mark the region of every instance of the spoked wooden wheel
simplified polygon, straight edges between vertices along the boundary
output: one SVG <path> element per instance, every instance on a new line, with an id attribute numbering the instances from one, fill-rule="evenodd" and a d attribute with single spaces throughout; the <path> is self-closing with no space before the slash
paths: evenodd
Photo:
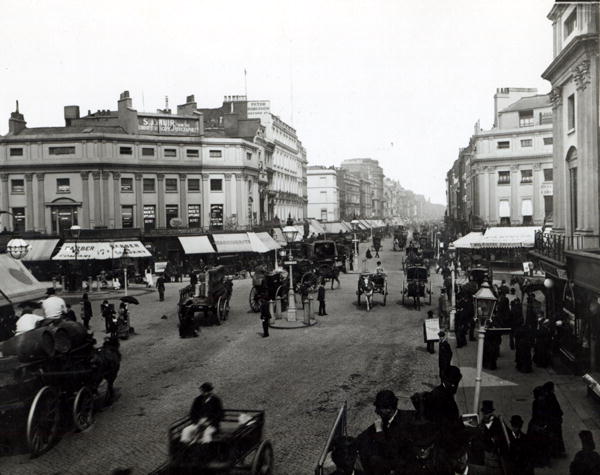
<path id="1" fill-rule="evenodd" d="M 216 321 L 219 326 L 225 319 L 225 315 L 224 314 L 225 312 L 226 298 L 222 296 L 218 298 L 216 309 Z"/>
<path id="2" fill-rule="evenodd" d="M 76 431 L 83 431 L 90 427 L 94 422 L 94 397 L 92 392 L 86 385 L 85 387 L 80 388 L 75 397 L 73 404 L 73 420 Z"/>
<path id="3" fill-rule="evenodd" d="M 272 445 L 269 440 L 264 440 L 259 446 L 256 452 L 252 465 L 251 471 L 251 475 L 272 475 L 274 462 L 273 451 Z"/>
<path id="4" fill-rule="evenodd" d="M 44 386 L 37 393 L 33 401 L 29 411 L 27 423 L 27 443 L 32 457 L 36 457 L 50 448 L 56 437 L 58 429 L 59 419 L 59 397 L 57 391 L 49 386 Z"/>
<path id="5" fill-rule="evenodd" d="M 252 287 L 250 291 L 249 298 L 249 302 L 251 310 L 255 313 L 259 312 L 260 310 L 260 302 L 258 299 L 258 292 L 256 288 L 257 287 Z"/>

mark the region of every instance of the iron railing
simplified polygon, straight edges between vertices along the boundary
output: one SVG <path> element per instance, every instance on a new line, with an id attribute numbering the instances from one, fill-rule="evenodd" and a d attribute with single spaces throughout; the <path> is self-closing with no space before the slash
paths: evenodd
<path id="1" fill-rule="evenodd" d="M 596 235 L 567 235 L 555 233 L 545 233 L 538 230 L 535 234 L 534 248 L 538 253 L 557 261 L 562 262 L 566 262 L 566 260 L 564 252 L 569 250 L 600 249 L 600 236 Z"/>

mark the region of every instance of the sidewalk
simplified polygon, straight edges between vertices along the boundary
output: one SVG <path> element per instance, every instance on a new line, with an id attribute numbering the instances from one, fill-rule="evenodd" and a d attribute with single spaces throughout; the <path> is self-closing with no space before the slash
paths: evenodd
<path id="1" fill-rule="evenodd" d="M 553 359 L 553 368 L 537 368 L 534 363 L 532 373 L 526 374 L 518 372 L 515 368 L 514 351 L 509 348 L 508 336 L 503 336 L 497 371 L 483 370 L 479 407 L 482 400 L 493 400 L 496 412 L 508 421 L 512 415 L 517 414 L 523 418 L 525 431 L 530 419 L 534 388 L 548 381 L 554 381 L 556 395 L 564 413 L 562 430 L 567 453 L 566 459 L 552 459 L 552 467 L 534 470 L 536 474 L 569 474 L 569 466 L 574 456 L 580 449 L 579 431 L 587 429 L 593 432 L 596 444 L 600 446 L 600 405 L 587 395 L 586 386 L 580 376 L 575 376 L 564 367 L 557 355 Z M 456 396 L 456 401 L 462 413 L 473 413 L 473 402 L 476 371 L 477 343 L 469 341 L 466 347 L 456 349 L 453 335 L 451 341 L 453 355 L 452 364 L 460 367 L 463 377 Z"/>

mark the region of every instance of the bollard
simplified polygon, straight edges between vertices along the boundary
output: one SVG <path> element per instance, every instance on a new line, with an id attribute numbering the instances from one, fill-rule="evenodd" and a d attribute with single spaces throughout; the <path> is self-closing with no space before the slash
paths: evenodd
<path id="1" fill-rule="evenodd" d="M 52 286 L 56 291 L 57 284 L 56 277 L 53 276 L 52 279 Z"/>
<path id="2" fill-rule="evenodd" d="M 307 324 L 310 324 L 310 320 L 313 319 L 314 319 L 314 317 L 312 309 L 312 303 L 313 297 L 311 296 L 309 296 L 307 300 L 308 300 L 308 319 Z"/>
<path id="3" fill-rule="evenodd" d="M 65 286 L 65 276 L 63 276 L 65 275 L 61 276 L 61 291 L 64 292 L 66 291 Z"/>
<path id="4" fill-rule="evenodd" d="M 100 291 L 101 285 L 101 277 L 99 273 L 97 276 L 97 289 L 95 290 Z"/>
<path id="5" fill-rule="evenodd" d="M 269 300 L 269 311 L 272 317 L 274 318 L 275 316 L 275 301 L 273 300 Z"/>
<path id="6" fill-rule="evenodd" d="M 304 318 L 303 323 L 306 325 L 310 325 L 310 304 L 308 299 L 303 301 Z"/>
<path id="7" fill-rule="evenodd" d="M 275 319 L 280 319 L 282 318 L 281 313 L 281 297 L 279 296 L 277 296 L 275 300 Z"/>

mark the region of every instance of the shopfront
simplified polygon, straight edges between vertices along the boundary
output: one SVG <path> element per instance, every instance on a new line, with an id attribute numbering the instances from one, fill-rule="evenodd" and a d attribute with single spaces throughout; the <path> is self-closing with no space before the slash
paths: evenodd
<path id="1" fill-rule="evenodd" d="M 565 251 L 570 280 L 563 292 L 563 315 L 564 319 L 561 340 L 565 342 L 565 349 L 569 343 L 573 349 L 577 365 L 578 372 L 590 371 L 598 371 L 600 367 L 600 250 L 588 250 L 584 251 Z"/>

